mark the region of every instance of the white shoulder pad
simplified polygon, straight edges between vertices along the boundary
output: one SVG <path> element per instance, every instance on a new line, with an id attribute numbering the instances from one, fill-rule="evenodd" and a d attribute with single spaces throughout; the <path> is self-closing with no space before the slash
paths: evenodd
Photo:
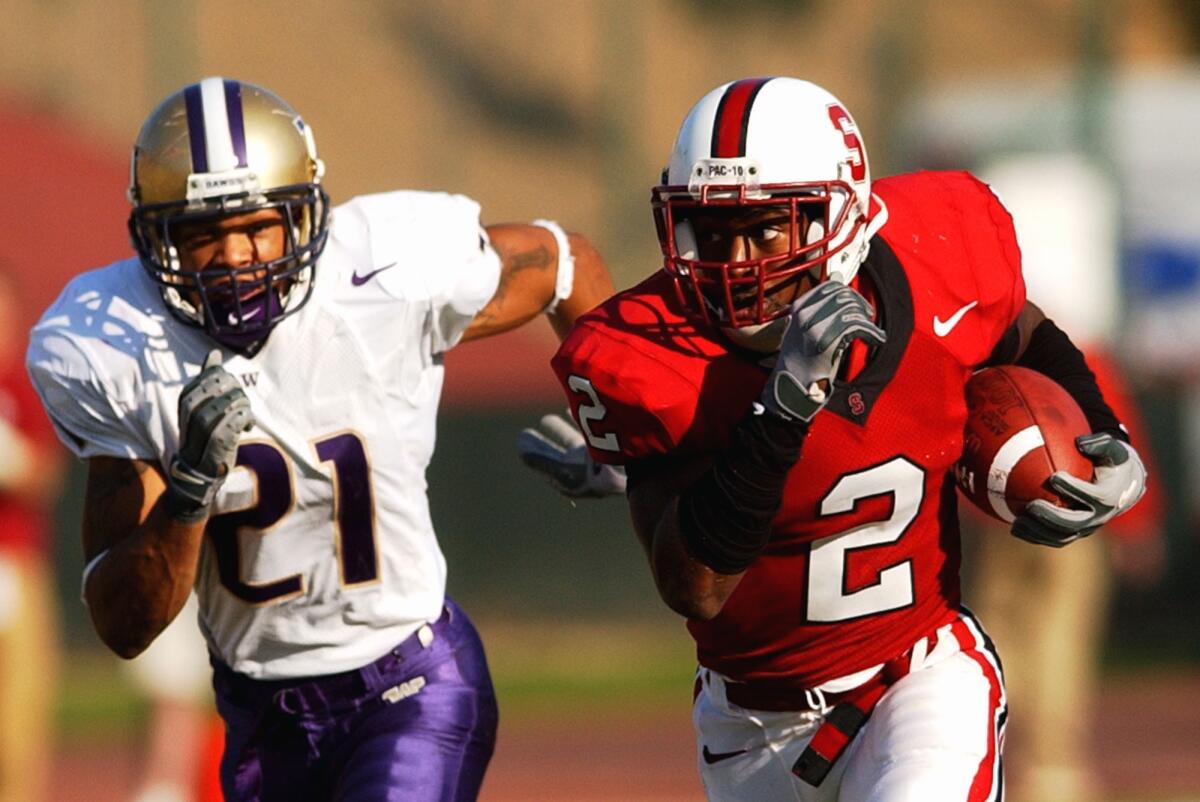
<path id="1" fill-rule="evenodd" d="M 126 267 L 125 262 L 85 274 L 72 281 L 31 332 L 26 364 L 33 384 L 61 440 L 76 457 L 110 456 L 157 461 L 161 455 L 146 409 L 149 401 L 139 392 L 140 376 L 136 358 L 124 346 L 155 338 L 154 325 L 136 327 L 130 323 L 138 314 L 124 315 L 132 307 L 104 289 Z"/>

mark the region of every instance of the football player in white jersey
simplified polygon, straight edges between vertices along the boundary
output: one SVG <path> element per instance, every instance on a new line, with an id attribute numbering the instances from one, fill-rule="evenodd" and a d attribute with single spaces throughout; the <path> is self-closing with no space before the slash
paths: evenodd
<path id="1" fill-rule="evenodd" d="M 474 800 L 493 748 L 497 718 L 493 689 L 477 634 L 465 614 L 445 597 L 445 562 L 435 537 L 425 492 L 425 471 L 433 450 L 444 353 L 456 343 L 510 329 L 546 312 L 558 333 L 613 291 L 606 267 L 587 241 L 552 222 L 484 227 L 472 199 L 442 193 L 396 192 L 355 198 L 331 210 L 311 129 L 289 105 L 261 86 L 211 77 L 171 94 L 146 120 L 132 154 L 129 229 L 138 256 L 80 275 L 69 284 L 32 332 L 27 366 L 63 442 L 89 465 L 84 502 L 84 596 L 101 639 L 124 658 L 139 654 L 177 614 L 195 586 L 227 737 L 221 783 L 229 800 Z"/>

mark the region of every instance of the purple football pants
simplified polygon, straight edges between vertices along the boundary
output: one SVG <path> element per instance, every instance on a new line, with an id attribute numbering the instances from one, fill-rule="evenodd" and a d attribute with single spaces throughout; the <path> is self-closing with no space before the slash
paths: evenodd
<path id="1" fill-rule="evenodd" d="M 476 799 L 494 747 L 498 718 L 495 696 L 479 636 L 467 616 L 448 598 L 442 616 L 431 627 L 434 637 L 426 646 L 417 632 L 374 663 L 357 670 L 304 680 L 258 681 L 239 674 L 214 660 L 214 683 L 218 709 L 226 724 L 226 746 L 220 770 L 224 797 L 231 802 L 456 802 Z"/>

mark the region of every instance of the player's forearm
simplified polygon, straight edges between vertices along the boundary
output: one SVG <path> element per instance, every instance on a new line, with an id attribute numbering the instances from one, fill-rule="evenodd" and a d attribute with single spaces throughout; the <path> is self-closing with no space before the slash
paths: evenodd
<path id="1" fill-rule="evenodd" d="M 787 476 L 798 458 L 808 425 L 780 420 L 768 414 L 751 414 L 737 425 L 730 444 L 706 470 L 687 481 L 668 504 L 664 504 L 653 534 L 652 563 L 660 594 L 671 608 L 690 618 L 706 620 L 718 614 L 746 572 L 767 546 L 775 517 L 781 505 Z"/>
<path id="2" fill-rule="evenodd" d="M 631 479 L 628 497 L 633 528 L 647 556 L 659 595 L 670 609 L 689 619 L 708 620 L 718 614 L 740 580 L 743 573 L 719 574 L 690 553 L 681 530 L 679 516 L 680 494 L 688 491 L 711 466 L 710 459 L 690 459 L 657 466 L 635 463 L 626 466 Z"/>
<path id="3" fill-rule="evenodd" d="M 194 584 L 205 522 L 185 523 L 174 520 L 165 515 L 160 504 L 141 526 L 108 549 L 85 580 L 84 593 L 96 631 L 104 643 L 121 657 L 132 658 L 141 653 L 174 618 L 183 606 Z"/>
<path id="4" fill-rule="evenodd" d="M 691 620 L 709 620 L 718 614 L 739 583 L 744 573 L 720 574 L 697 560 L 689 554 L 680 530 L 677 501 L 668 507 L 654 533 L 650 549 L 651 568 L 659 595 L 671 610 Z"/>
<path id="5" fill-rule="evenodd" d="M 1096 378 L 1081 351 L 1052 320 L 1043 318 L 1033 331 L 1026 346 L 1016 364 L 1035 370 L 1052 379 L 1066 390 L 1082 409 L 1093 432 L 1108 432 L 1128 443 L 1128 434 L 1101 392 Z"/>
<path id="6" fill-rule="evenodd" d="M 606 264 L 596 248 L 585 238 L 573 233 L 568 236 L 574 261 L 574 280 L 571 294 L 559 302 L 552 312 L 547 315 L 553 328 L 560 339 L 564 337 L 579 316 L 589 311 L 614 293 L 614 286 Z"/>

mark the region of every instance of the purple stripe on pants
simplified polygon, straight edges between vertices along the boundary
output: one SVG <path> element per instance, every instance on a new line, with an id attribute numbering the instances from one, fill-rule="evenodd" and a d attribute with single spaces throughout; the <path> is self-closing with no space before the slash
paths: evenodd
<path id="1" fill-rule="evenodd" d="M 435 639 L 423 649 L 415 634 L 384 657 L 359 670 L 301 681 L 255 681 L 214 661 L 214 682 L 218 708 L 226 724 L 226 749 L 221 768 L 222 789 L 229 802 L 397 802 L 410 800 L 456 802 L 476 799 L 494 747 L 498 716 L 493 688 L 478 633 L 461 609 L 447 598 L 445 613 L 434 626 Z"/>

